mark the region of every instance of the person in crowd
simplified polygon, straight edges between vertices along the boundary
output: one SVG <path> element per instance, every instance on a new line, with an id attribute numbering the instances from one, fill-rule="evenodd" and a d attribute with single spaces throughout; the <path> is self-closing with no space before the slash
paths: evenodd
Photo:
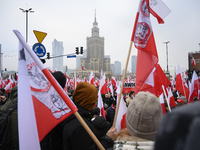
<path id="1" fill-rule="evenodd" d="M 200 134 L 200 127 L 199 129 L 200 123 L 200 102 L 196 101 L 198 102 L 191 103 L 188 105 L 181 106 L 180 108 L 176 109 L 170 113 L 166 114 L 163 118 L 159 127 L 158 131 L 156 135 L 154 150 L 199 150 L 200 148 L 200 144 L 199 140 Z"/>
<path id="2" fill-rule="evenodd" d="M 93 116 L 93 111 L 92 111 L 97 100 L 97 88 L 93 85 L 89 83 L 85 82 L 80 82 L 77 86 L 73 94 L 73 100 L 78 109 L 78 112 L 83 119 L 99 140 L 105 149 L 109 148 L 113 146 L 113 142 L 116 138 L 116 128 L 112 128 L 102 137 L 98 137 L 97 130 L 93 124 L 91 120 Z M 93 150 L 98 149 L 97 145 L 95 143 L 75 116 L 73 113 L 71 116 L 70 116 L 61 123 L 65 124 L 63 126 L 63 149 L 66 150 L 76 150 L 80 149 Z"/>
<path id="3" fill-rule="evenodd" d="M 114 92 L 113 100 L 116 101 L 117 101 L 117 92 Z"/>
<path id="4" fill-rule="evenodd" d="M 181 93 L 179 95 L 180 97 L 179 98 L 183 100 L 186 105 L 188 102 L 187 98 Z"/>
<path id="5" fill-rule="evenodd" d="M 193 98 L 193 102 L 198 102 L 199 100 L 196 96 Z"/>
<path id="6" fill-rule="evenodd" d="M 111 118 L 109 117 L 107 113 L 108 109 L 109 108 L 107 104 L 104 104 L 104 109 L 106 120 L 110 123 L 111 122 Z"/>
<path id="7" fill-rule="evenodd" d="M 103 103 L 108 105 L 109 108 L 112 104 L 112 102 L 111 102 L 108 92 L 107 94 L 106 92 L 105 97 L 101 97 L 103 98 Z"/>
<path id="8" fill-rule="evenodd" d="M 0 107 L 4 105 L 8 99 L 8 97 L 7 93 L 6 93 L 4 88 L 1 88 L 0 91 Z"/>
<path id="9" fill-rule="evenodd" d="M 15 109 L 10 115 L 10 128 L 11 138 L 12 140 L 10 144 L 9 145 L 9 150 L 18 150 L 19 148 L 18 133 L 18 124 L 17 109 Z M 18 89 L 16 85 L 15 88 L 14 86 L 11 90 L 10 97 L 10 99 L 6 101 L 4 105 L 0 108 L 1 111 L 3 112 L 7 111 L 8 108 L 15 103 L 17 103 L 18 100 L 17 93 L 18 95 L 17 90 Z"/>
<path id="10" fill-rule="evenodd" d="M 177 108 L 179 108 L 181 106 L 185 105 L 185 103 L 182 99 L 178 99 L 177 102 Z"/>
<path id="11" fill-rule="evenodd" d="M 92 119 L 92 122 L 95 127 L 97 130 L 98 137 L 100 137 L 100 138 L 104 136 L 111 127 L 110 123 L 106 121 L 106 119 L 102 116 L 100 116 L 100 111 L 99 107 L 94 107 L 93 112 L 94 110 L 94 115 Z"/>
<path id="12" fill-rule="evenodd" d="M 133 101 L 129 104 L 126 115 L 126 129 L 122 129 L 117 135 L 117 139 L 114 143 L 113 149 L 116 150 L 131 149 L 135 149 L 139 150 L 140 149 L 145 150 L 149 149 L 147 150 L 153 149 L 156 133 L 157 132 L 163 115 L 162 114 L 162 109 L 159 101 L 157 97 L 154 95 L 148 92 L 139 92 L 135 97 Z"/>
<path id="13" fill-rule="evenodd" d="M 128 98 L 126 98 L 126 105 L 128 106 L 135 96 L 135 92 L 134 91 L 130 91 L 129 96 L 128 94 Z"/>
<path id="14" fill-rule="evenodd" d="M 110 106 L 107 111 L 107 117 L 111 119 L 110 120 L 109 122 L 111 125 L 112 127 L 113 123 L 115 114 L 116 106 L 116 100 L 115 102 L 114 100 L 113 105 Z"/>

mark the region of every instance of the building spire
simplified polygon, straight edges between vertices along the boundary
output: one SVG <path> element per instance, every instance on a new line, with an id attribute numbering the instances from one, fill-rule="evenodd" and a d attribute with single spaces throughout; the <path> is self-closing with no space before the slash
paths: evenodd
<path id="1" fill-rule="evenodd" d="M 93 22 L 96 22 L 96 7 L 95 10 L 95 21 Z"/>

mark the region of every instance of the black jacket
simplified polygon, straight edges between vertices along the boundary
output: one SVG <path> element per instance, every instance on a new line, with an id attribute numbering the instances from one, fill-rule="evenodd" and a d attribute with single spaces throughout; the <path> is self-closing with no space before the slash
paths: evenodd
<path id="1" fill-rule="evenodd" d="M 97 131 L 97 133 L 99 137 L 103 137 L 111 127 L 111 124 L 107 121 L 106 120 L 103 116 L 98 116 L 100 117 L 96 117 L 92 122 L 95 127 Z"/>
<path id="2" fill-rule="evenodd" d="M 97 145 L 95 143 L 87 132 L 74 115 L 75 114 L 73 114 L 64 121 L 63 122 L 64 126 L 63 127 L 63 149 L 66 150 L 78 150 L 82 149 L 89 150 L 94 150 L 98 149 Z M 89 111 L 78 105 L 75 105 L 78 107 L 78 111 L 81 116 L 86 123 L 99 140 L 104 147 L 106 149 L 113 146 L 113 141 L 107 136 L 106 135 L 101 138 L 99 138 L 97 131 L 95 127 L 91 121 L 91 119 L 93 116 L 93 115 L 92 111 Z"/>

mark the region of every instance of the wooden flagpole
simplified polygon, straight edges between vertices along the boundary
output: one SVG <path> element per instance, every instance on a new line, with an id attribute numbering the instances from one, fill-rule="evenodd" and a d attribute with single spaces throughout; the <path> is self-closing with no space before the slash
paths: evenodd
<path id="1" fill-rule="evenodd" d="M 99 148 L 101 150 L 105 150 L 105 149 L 99 141 L 91 130 L 85 122 L 78 112 L 75 112 L 74 114 L 79 121 L 82 125 L 93 140 Z"/>
<path id="2" fill-rule="evenodd" d="M 119 108 L 121 98 L 124 82 L 127 69 L 130 56 L 132 45 L 132 41 L 131 41 L 128 54 L 125 67 L 123 77 L 121 84 L 120 93 L 118 97 L 117 105 L 114 118 L 113 125 L 115 128 L 117 116 Z"/>
<path id="3" fill-rule="evenodd" d="M 120 103 L 121 99 L 121 96 L 123 89 L 124 82 L 127 69 L 129 60 L 132 47 L 132 44 L 134 39 L 136 27 L 138 21 L 139 13 L 139 9 L 136 15 L 136 19 L 134 25 L 133 31 L 131 39 L 131 43 L 130 44 L 128 53 L 125 67 L 122 81 L 121 86 L 120 93 L 117 99 L 118 99 L 117 102 L 117 107 L 115 113 L 113 124 L 113 127 L 115 127 L 116 123 L 116 121 L 118 113 Z M 141 4 L 142 3 L 138 4 L 141 5 Z"/>

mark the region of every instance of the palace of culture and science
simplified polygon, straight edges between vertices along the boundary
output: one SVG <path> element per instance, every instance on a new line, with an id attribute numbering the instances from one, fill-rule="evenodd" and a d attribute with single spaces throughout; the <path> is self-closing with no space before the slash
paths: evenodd
<path id="1" fill-rule="evenodd" d="M 105 57 L 104 52 L 104 37 L 100 37 L 99 35 L 99 31 L 98 24 L 96 20 L 96 16 L 95 15 L 95 19 L 93 23 L 92 34 L 92 36 L 91 37 L 87 37 L 87 54 L 86 58 L 81 58 L 80 61 L 80 69 L 82 64 L 85 68 L 86 68 L 88 73 L 86 73 L 85 71 L 84 76 L 89 76 L 87 75 L 91 73 L 92 70 L 96 77 L 100 77 L 100 76 L 101 71 L 106 74 L 110 73 L 110 71 L 111 61 L 109 57 Z M 79 74 L 82 74 L 84 72 L 79 72 Z M 75 71 L 77 72 L 80 70 L 78 69 Z"/>

